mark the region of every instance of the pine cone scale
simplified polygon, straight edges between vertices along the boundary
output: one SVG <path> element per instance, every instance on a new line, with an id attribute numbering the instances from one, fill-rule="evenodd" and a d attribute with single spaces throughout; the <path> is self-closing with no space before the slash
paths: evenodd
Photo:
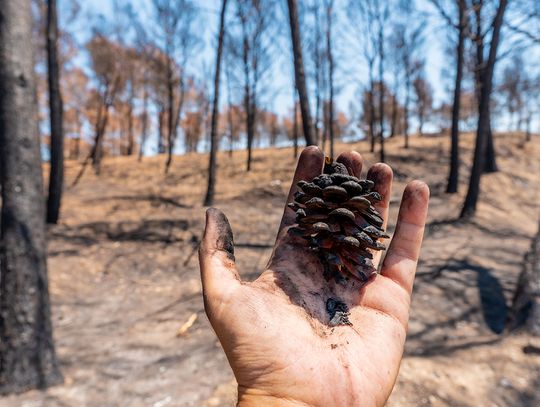
<path id="1" fill-rule="evenodd" d="M 327 279 L 333 278 L 340 282 L 353 278 L 365 283 L 376 270 L 372 261 L 374 251 L 384 250 L 385 246 L 378 239 L 389 238 L 382 228 L 383 220 L 373 205 L 383 199 L 379 192 L 373 191 L 374 183 L 370 180 L 362 180 L 349 173 L 344 165 L 327 160 L 324 173 L 309 181 L 301 181 L 296 185 L 300 188 L 294 195 L 294 200 L 287 205 L 295 211 L 297 226 L 289 228 L 289 233 L 306 239 L 310 248 L 318 253 Z"/>

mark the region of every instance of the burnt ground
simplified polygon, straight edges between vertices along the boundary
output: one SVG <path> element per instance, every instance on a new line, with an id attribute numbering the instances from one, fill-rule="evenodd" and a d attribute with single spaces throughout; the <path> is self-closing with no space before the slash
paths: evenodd
<path id="1" fill-rule="evenodd" d="M 0 406 L 226 406 L 234 404 L 235 384 L 230 368 L 203 311 L 196 250 L 204 224 L 204 209 L 201 204 L 205 191 L 205 178 L 200 169 L 206 167 L 207 155 L 176 156 L 170 175 L 163 175 L 164 157 L 147 158 L 140 164 L 133 158 L 106 159 L 100 178 L 87 172 L 78 186 L 66 190 L 61 223 L 49 229 L 49 269 L 56 343 L 65 383 L 44 391 L 35 391 L 0 399 Z M 472 135 L 463 135 L 460 194 L 452 197 L 444 193 L 449 149 L 447 138 L 412 138 L 410 150 L 402 150 L 400 137 L 388 142 L 388 161 L 395 171 L 395 181 L 391 204 L 390 233 L 397 213 L 400 195 L 406 182 L 418 177 L 429 183 L 432 193 L 428 225 L 416 282 L 406 352 L 397 384 L 388 406 L 540 406 L 538 391 L 540 384 L 540 341 L 522 334 L 505 335 L 504 322 L 524 256 L 538 225 L 540 189 L 540 136 L 524 147 L 521 135 L 498 135 L 496 139 L 500 172 L 484 176 L 478 215 L 472 222 L 456 221 L 465 190 L 472 152 Z M 255 279 L 269 257 L 294 166 L 291 149 L 255 150 L 253 172 L 245 174 L 245 152 L 221 155 L 216 205 L 228 215 L 235 233 L 237 262 L 244 279 Z M 74 179 L 80 164 L 67 162 L 67 183 Z M 354 148 L 361 152 L 368 151 L 366 142 L 339 146 L 337 151 Z M 367 163 L 375 162 L 374 155 L 364 154 Z"/>

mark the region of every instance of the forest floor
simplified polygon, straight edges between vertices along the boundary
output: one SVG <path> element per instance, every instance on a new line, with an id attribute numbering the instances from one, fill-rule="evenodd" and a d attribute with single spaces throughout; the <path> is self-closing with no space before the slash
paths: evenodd
<path id="1" fill-rule="evenodd" d="M 134 158 L 106 158 L 99 179 L 89 170 L 75 188 L 66 188 L 60 225 L 49 228 L 49 272 L 57 350 L 65 383 L 47 390 L 0 398 L 0 406 L 98 406 L 232 406 L 235 398 L 235 382 L 230 368 L 204 313 L 196 249 L 204 226 L 205 171 L 208 156 L 192 154 L 175 158 L 169 175 L 163 175 L 164 157 L 145 158 L 141 164 Z M 450 196 L 444 193 L 448 166 L 448 137 L 411 138 L 411 148 L 403 150 L 401 137 L 387 141 L 388 161 L 395 173 L 389 231 L 393 230 L 399 199 L 407 181 L 417 178 L 425 180 L 431 187 L 430 213 L 415 287 L 405 357 L 389 406 L 540 406 L 540 340 L 521 334 L 506 335 L 502 329 L 523 259 L 537 228 L 540 209 L 540 136 L 524 146 L 522 135 L 499 135 L 495 138 L 500 172 L 483 176 L 482 193 L 477 216 L 470 222 L 456 221 L 466 189 L 473 143 L 472 135 L 463 135 L 460 194 Z M 270 255 L 294 167 L 291 148 L 254 151 L 253 171 L 245 173 L 245 153 L 220 154 L 216 205 L 229 216 L 235 235 L 238 267 L 244 279 L 255 279 Z M 363 153 L 368 150 L 367 143 L 337 144 L 337 151 L 354 148 Z M 70 185 L 81 164 L 68 161 L 66 180 Z M 374 154 L 363 154 L 368 166 L 376 160 Z"/>

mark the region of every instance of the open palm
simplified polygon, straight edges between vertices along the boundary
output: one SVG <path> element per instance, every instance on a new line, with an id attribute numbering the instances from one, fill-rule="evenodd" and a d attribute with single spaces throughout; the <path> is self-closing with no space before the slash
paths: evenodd
<path id="1" fill-rule="evenodd" d="M 395 233 L 380 271 L 364 285 L 351 279 L 346 285 L 325 280 L 319 259 L 302 240 L 288 235 L 287 230 L 295 221 L 294 211 L 286 207 L 272 256 L 266 270 L 252 283 L 242 282 L 235 267 L 232 234 L 227 218 L 217 209 L 208 209 L 205 234 L 200 250 L 200 262 L 206 313 L 226 353 L 238 383 L 239 405 L 269 406 L 382 406 L 389 396 L 396 379 L 405 341 L 411 293 L 427 210 L 429 191 L 424 183 L 412 181 L 404 192 Z M 322 172 L 325 157 L 317 147 L 308 147 L 301 154 L 287 202 L 292 199 L 298 180 L 310 180 Z M 376 206 L 386 223 L 393 171 L 385 164 L 376 164 L 368 171 L 368 178 L 375 182 L 374 189 L 384 197 Z M 332 304 L 337 301 L 347 305 L 351 325 L 333 326 L 330 322 Z M 359 176 L 362 168 L 362 157 L 354 151 L 339 155 L 337 160 L 345 165 L 353 175 Z M 380 254 L 373 259 L 376 267 L 380 261 Z"/>

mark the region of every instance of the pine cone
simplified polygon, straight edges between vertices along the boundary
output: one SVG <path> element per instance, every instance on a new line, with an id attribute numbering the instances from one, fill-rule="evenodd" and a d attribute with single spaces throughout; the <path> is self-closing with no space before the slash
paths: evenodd
<path id="1" fill-rule="evenodd" d="M 386 248 L 378 239 L 390 237 L 382 230 L 383 220 L 372 204 L 382 199 L 380 194 L 372 190 L 374 183 L 369 180 L 361 180 L 350 174 L 345 166 L 326 157 L 324 172 L 310 182 L 302 181 L 298 183 L 299 190 L 295 193 L 293 202 L 287 204 L 296 211 L 298 225 L 289 229 L 289 233 L 307 240 L 311 249 L 317 252 L 324 267 L 324 275 L 327 280 L 333 278 L 338 282 L 347 280 L 352 277 L 365 283 L 376 270 L 373 264 L 373 250 L 378 251 Z"/>

